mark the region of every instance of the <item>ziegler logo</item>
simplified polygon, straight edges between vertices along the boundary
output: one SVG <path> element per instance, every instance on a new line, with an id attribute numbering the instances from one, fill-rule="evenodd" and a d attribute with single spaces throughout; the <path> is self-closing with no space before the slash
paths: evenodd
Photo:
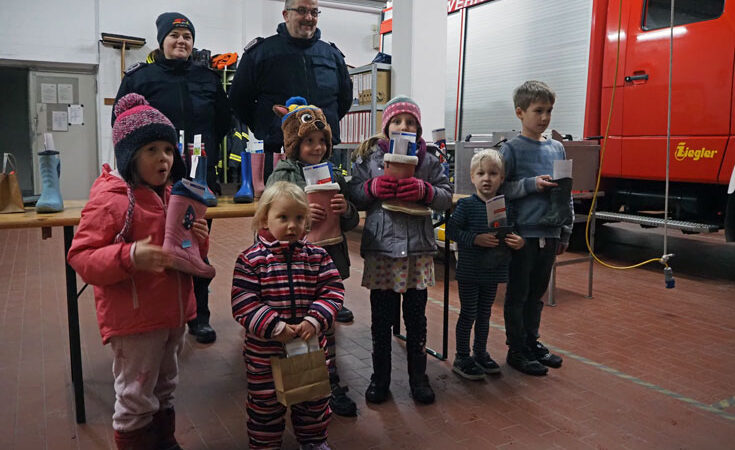
<path id="1" fill-rule="evenodd" d="M 695 161 L 702 159 L 713 159 L 718 152 L 718 150 L 706 149 L 704 146 L 700 149 L 690 149 L 686 144 L 686 142 L 678 142 L 675 153 L 675 159 L 680 162 L 687 159 L 691 159 Z"/>

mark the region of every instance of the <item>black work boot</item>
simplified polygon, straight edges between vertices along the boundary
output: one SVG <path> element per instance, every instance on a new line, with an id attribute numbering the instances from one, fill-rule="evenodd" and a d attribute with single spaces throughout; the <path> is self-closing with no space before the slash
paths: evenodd
<path id="1" fill-rule="evenodd" d="M 390 395 L 389 387 L 390 383 L 391 367 L 390 353 L 378 355 L 373 354 L 373 366 L 374 372 L 371 376 L 371 380 L 365 394 L 366 399 L 368 402 L 378 404 L 384 402 Z"/>
<path id="2" fill-rule="evenodd" d="M 539 220 L 538 224 L 542 226 L 551 226 L 556 227 L 564 225 L 571 225 L 570 205 L 572 182 L 572 178 L 563 178 L 556 180 L 551 180 L 558 185 L 548 189 L 550 199 L 549 206 L 544 216 Z"/>
<path id="3" fill-rule="evenodd" d="M 427 356 L 425 352 L 419 353 L 408 353 L 408 368 L 410 389 L 412 397 L 419 403 L 428 404 L 434 403 L 435 395 L 430 385 L 426 370 Z"/>

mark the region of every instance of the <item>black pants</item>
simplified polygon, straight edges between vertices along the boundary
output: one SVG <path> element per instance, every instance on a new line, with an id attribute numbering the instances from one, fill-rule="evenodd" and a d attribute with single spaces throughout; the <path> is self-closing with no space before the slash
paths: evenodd
<path id="1" fill-rule="evenodd" d="M 400 301 L 401 294 L 390 290 L 371 290 L 370 296 L 371 306 L 371 327 L 373 354 L 382 356 L 390 360 L 392 336 L 391 329 L 394 317 L 394 305 Z M 403 316 L 406 329 L 406 346 L 408 355 L 425 353 L 427 320 L 425 313 L 427 294 L 426 290 L 409 289 L 403 295 Z"/>
<path id="2" fill-rule="evenodd" d="M 194 319 L 188 322 L 189 326 L 209 324 L 210 315 L 210 311 L 208 307 L 208 288 L 212 279 L 208 278 L 202 278 L 194 276 L 193 279 L 193 284 L 197 307 L 197 317 Z M 212 219 L 208 219 L 207 222 L 209 230 L 211 231 Z M 209 260 L 205 258 L 205 262 L 209 263 Z"/>
<path id="3" fill-rule="evenodd" d="M 265 156 L 264 161 L 264 169 L 263 182 L 266 183 L 270 175 L 274 170 L 273 155 L 275 153 L 280 153 L 282 145 L 268 144 L 264 144 L 264 152 Z"/>
<path id="4" fill-rule="evenodd" d="M 543 248 L 539 247 L 539 238 L 527 238 L 524 247 L 514 252 L 510 265 L 504 308 L 504 314 L 507 343 L 511 350 L 522 351 L 531 343 L 535 342 L 539 337 L 539 328 L 543 304 L 542 297 L 547 289 L 556 254 L 559 239 L 545 239 L 545 244 Z"/>

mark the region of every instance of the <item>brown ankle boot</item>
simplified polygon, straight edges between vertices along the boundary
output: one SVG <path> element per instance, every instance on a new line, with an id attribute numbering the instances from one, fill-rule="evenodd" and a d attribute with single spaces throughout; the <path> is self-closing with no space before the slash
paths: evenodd
<path id="1" fill-rule="evenodd" d="M 153 416 L 153 421 L 152 423 L 154 435 L 156 438 L 156 449 L 161 450 L 182 450 L 175 438 L 174 434 L 175 430 L 175 412 L 173 408 L 167 408 L 169 409 L 160 410 L 155 414 Z"/>
<path id="2" fill-rule="evenodd" d="M 114 431 L 114 439 L 118 450 L 155 450 L 159 447 L 156 446 L 156 438 L 153 431 L 152 424 L 150 424 L 142 428 L 124 432 Z"/>

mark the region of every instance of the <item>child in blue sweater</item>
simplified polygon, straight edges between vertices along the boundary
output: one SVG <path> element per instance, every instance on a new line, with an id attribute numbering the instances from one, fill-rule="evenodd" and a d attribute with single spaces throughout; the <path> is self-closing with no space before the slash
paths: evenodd
<path id="1" fill-rule="evenodd" d="M 562 366 L 562 358 L 552 353 L 538 341 L 541 316 L 543 305 L 542 297 L 547 288 L 556 255 L 563 253 L 568 246 L 574 215 L 572 201 L 570 195 L 568 211 L 553 211 L 549 190 L 557 184 L 552 179 L 554 161 L 566 159 L 564 147 L 559 141 L 545 139 L 542 134 L 548 127 L 556 95 L 545 83 L 538 81 L 527 81 L 515 90 L 513 96 L 516 116 L 521 120 L 522 134 L 502 144 L 501 151 L 505 165 L 506 181 L 503 188 L 507 203 L 509 222 L 514 223 L 518 232 L 526 240 L 526 245 L 514 253 L 509 270 L 509 277 L 504 308 L 506 336 L 509 347 L 507 361 L 510 366 L 526 374 L 541 376 L 547 374 L 547 367 L 558 368 Z"/>
<path id="2" fill-rule="evenodd" d="M 463 377 L 472 380 L 484 379 L 485 375 L 499 373 L 500 368 L 487 351 L 487 342 L 491 309 L 494 302 L 498 284 L 507 282 L 509 264 L 511 257 L 511 249 L 516 250 L 524 246 L 524 239 L 512 232 L 500 237 L 489 228 L 486 202 L 496 195 L 504 179 L 503 161 L 496 150 L 488 149 L 476 153 L 471 160 L 470 167 L 471 180 L 477 192 L 469 197 L 460 199 L 455 210 L 449 219 L 447 229 L 448 236 L 457 243 L 459 254 L 456 272 L 461 309 L 456 327 L 456 358 L 453 365 L 453 371 Z M 471 358 L 469 342 L 473 324 L 475 332 Z"/>

